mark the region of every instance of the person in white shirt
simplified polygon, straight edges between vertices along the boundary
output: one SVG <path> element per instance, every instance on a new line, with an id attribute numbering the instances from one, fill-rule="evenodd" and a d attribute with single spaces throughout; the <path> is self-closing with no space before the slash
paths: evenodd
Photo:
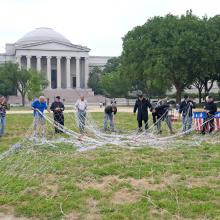
<path id="1" fill-rule="evenodd" d="M 79 125 L 80 133 L 84 133 L 85 123 L 86 117 L 87 105 L 87 101 L 85 100 L 83 95 L 81 95 L 79 101 L 78 99 L 75 105 L 75 106 L 78 116 Z"/>

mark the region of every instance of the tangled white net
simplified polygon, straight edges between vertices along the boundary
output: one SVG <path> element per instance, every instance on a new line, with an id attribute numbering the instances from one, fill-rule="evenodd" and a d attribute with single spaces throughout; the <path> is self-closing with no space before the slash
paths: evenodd
<path id="1" fill-rule="evenodd" d="M 90 113 L 87 112 L 85 119 L 84 131 L 83 135 L 79 133 L 79 126 L 81 122 L 78 118 L 77 113 L 66 113 L 65 115 L 71 122 L 68 126 L 64 126 L 53 120 L 52 115 L 43 114 L 38 111 L 38 118 L 27 130 L 25 137 L 19 142 L 11 146 L 9 150 L 1 154 L 0 155 L 0 160 L 1 160 L 10 155 L 10 154 L 23 148 L 31 149 L 33 147 L 42 146 L 46 145 L 55 148 L 59 148 L 60 146 L 69 145 L 78 152 L 82 152 L 99 148 L 108 147 L 106 148 L 116 147 L 134 149 L 147 147 L 161 148 L 183 146 L 200 146 L 203 142 L 214 144 L 220 143 L 220 137 L 218 132 L 216 131 L 211 134 L 202 136 L 197 134 L 188 134 L 195 130 L 195 125 L 186 131 L 183 132 L 181 127 L 175 133 L 165 136 L 158 135 L 156 125 L 158 121 L 162 120 L 163 116 L 157 120 L 157 122 L 151 125 L 148 130 L 141 132 L 137 132 L 137 130 L 132 131 L 114 132 L 104 132 L 97 124 Z M 54 131 L 54 127 L 62 133 L 61 135 L 56 135 Z M 162 123 L 162 129 L 165 129 L 165 123 Z M 203 124 L 213 119 L 211 117 L 208 121 L 206 120 Z"/>

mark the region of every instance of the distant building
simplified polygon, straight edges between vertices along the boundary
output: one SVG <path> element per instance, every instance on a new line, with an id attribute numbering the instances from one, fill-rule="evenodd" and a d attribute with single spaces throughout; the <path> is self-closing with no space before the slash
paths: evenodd
<path id="1" fill-rule="evenodd" d="M 47 90 L 73 90 L 71 89 L 80 90 L 89 90 L 87 86 L 89 75 L 89 71 L 96 66 L 103 68 L 104 66 L 111 57 L 107 56 L 89 56 L 90 49 L 85 46 L 72 44 L 69 40 L 59 33 L 50 28 L 40 27 L 26 34 L 19 40 L 12 44 L 6 44 L 6 52 L 0 55 L 0 64 L 8 61 L 15 62 L 22 68 L 31 69 L 44 72 L 46 73 L 49 84 Z"/>

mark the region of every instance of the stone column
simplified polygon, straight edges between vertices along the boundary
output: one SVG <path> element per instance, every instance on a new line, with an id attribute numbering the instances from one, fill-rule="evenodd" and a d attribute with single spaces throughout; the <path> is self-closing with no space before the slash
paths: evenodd
<path id="1" fill-rule="evenodd" d="M 66 57 L 66 76 L 67 84 L 66 82 L 67 88 L 68 89 L 72 88 L 71 87 L 71 80 L 70 67 L 70 63 L 71 57 Z"/>
<path id="2" fill-rule="evenodd" d="M 21 69 L 21 56 L 17 55 L 19 56 L 16 56 L 16 62 L 18 65 L 19 69 Z"/>
<path id="3" fill-rule="evenodd" d="M 51 57 L 49 56 L 47 56 L 47 75 L 48 85 L 48 89 L 51 89 Z"/>
<path id="4" fill-rule="evenodd" d="M 37 71 L 40 72 L 41 70 L 41 56 L 37 56 Z"/>
<path id="5" fill-rule="evenodd" d="M 85 88 L 88 88 L 88 84 L 89 74 L 89 62 L 88 57 L 85 57 Z"/>
<path id="6" fill-rule="evenodd" d="M 80 57 L 75 57 L 76 61 L 76 87 L 77 89 L 80 88 Z"/>
<path id="7" fill-rule="evenodd" d="M 31 69 L 31 56 L 26 56 L 27 62 L 27 70 Z"/>
<path id="8" fill-rule="evenodd" d="M 61 89 L 61 57 L 59 56 L 55 57 L 57 58 L 57 89 Z"/>

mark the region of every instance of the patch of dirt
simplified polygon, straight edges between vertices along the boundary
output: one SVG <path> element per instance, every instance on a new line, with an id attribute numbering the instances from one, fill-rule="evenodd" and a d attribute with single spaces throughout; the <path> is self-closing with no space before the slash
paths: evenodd
<path id="1" fill-rule="evenodd" d="M 16 217 L 13 215 L 6 214 L 2 213 L 0 213 L 0 220 L 30 220 L 30 219 L 23 217 Z"/>
<path id="2" fill-rule="evenodd" d="M 72 212 L 68 214 L 63 217 L 62 220 L 80 220 L 81 218 L 80 219 L 80 214 L 76 212 Z"/>
<path id="3" fill-rule="evenodd" d="M 92 188 L 102 191 L 106 191 L 107 189 L 111 188 L 111 186 L 115 185 L 121 182 L 122 180 L 117 177 L 117 176 L 107 176 L 103 177 L 100 181 L 96 181 L 92 180 L 87 182 L 81 182 L 77 184 L 78 187 L 83 190 L 85 189 Z"/>
<path id="4" fill-rule="evenodd" d="M 140 197 L 140 194 L 136 192 L 130 192 L 126 189 L 121 189 L 119 190 L 113 194 L 112 201 L 112 203 L 119 204 L 129 203 L 133 203 L 137 201 Z"/>
<path id="5" fill-rule="evenodd" d="M 44 185 L 42 186 L 42 190 L 39 191 L 39 194 L 45 196 L 49 197 L 53 197 L 57 195 L 59 189 L 59 185 L 57 184 L 52 184 L 50 185 Z"/>
<path id="6" fill-rule="evenodd" d="M 190 177 L 185 180 L 186 184 L 186 186 L 190 188 L 199 187 L 203 187 L 205 186 L 214 188 L 218 188 L 220 186 L 214 183 L 214 182 L 219 179 L 220 179 L 220 176 L 215 176 L 217 177 L 212 176 L 208 176 L 206 177 Z"/>
<path id="7" fill-rule="evenodd" d="M 90 220 L 100 220 L 102 219 L 99 213 L 97 206 L 98 202 L 96 200 L 92 199 L 88 199 L 87 202 L 89 211 L 88 215 L 83 219 Z"/>
<path id="8" fill-rule="evenodd" d="M 0 208 L 0 220 L 34 220 L 33 218 L 17 217 L 14 215 L 14 207 L 6 205 L 1 205 Z M 36 218 L 34 219 L 36 220 Z"/>
<path id="9" fill-rule="evenodd" d="M 143 191 L 148 190 L 159 190 L 164 188 L 165 186 L 165 184 L 163 183 L 156 184 L 152 183 L 152 180 L 150 179 L 145 178 L 139 179 L 129 178 L 127 179 L 129 183 L 130 183 L 133 188 Z"/>

